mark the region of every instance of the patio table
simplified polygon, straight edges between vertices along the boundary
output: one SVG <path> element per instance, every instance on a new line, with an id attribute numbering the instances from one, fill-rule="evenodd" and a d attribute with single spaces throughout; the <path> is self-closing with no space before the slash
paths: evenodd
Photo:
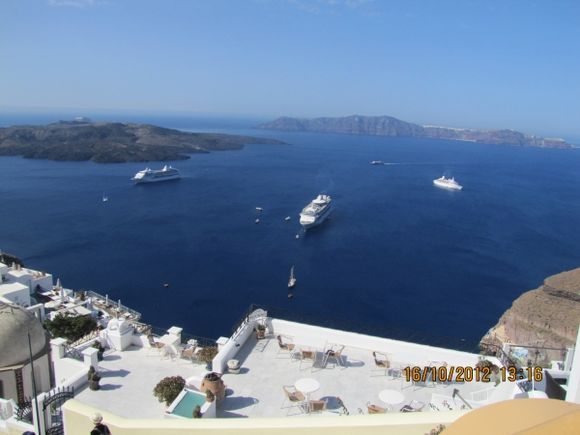
<path id="1" fill-rule="evenodd" d="M 400 392 L 396 390 L 390 389 L 387 389 L 380 391 L 378 396 L 381 401 L 385 403 L 392 409 L 392 406 L 400 403 L 404 401 L 404 395 Z"/>

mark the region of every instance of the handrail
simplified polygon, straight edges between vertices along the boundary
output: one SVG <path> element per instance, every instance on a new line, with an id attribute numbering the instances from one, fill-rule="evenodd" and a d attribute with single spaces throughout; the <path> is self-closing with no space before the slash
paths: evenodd
<path id="1" fill-rule="evenodd" d="M 256 304 L 252 303 L 248 308 L 242 317 L 236 322 L 232 328 L 232 337 L 236 335 L 249 320 L 250 320 L 252 313 L 259 309 L 263 310 L 267 314 L 268 310 L 263 306 Z"/>
<path id="2" fill-rule="evenodd" d="M 473 409 L 471 405 L 462 397 L 458 389 L 454 389 L 453 391 L 452 398 L 459 397 L 464 404 L 470 409 Z"/>
<path id="3" fill-rule="evenodd" d="M 126 306 L 122 304 L 120 306 L 121 311 L 127 312 L 132 316 L 135 321 L 141 318 L 141 313 Z M 103 303 L 107 300 L 107 297 L 100 294 L 94 291 L 90 290 L 86 290 L 85 293 L 86 297 L 96 298 L 100 302 L 102 299 Z M 109 299 L 109 304 L 111 308 L 120 305 L 111 299 Z M 96 303 L 96 305 L 102 305 L 99 303 Z"/>
<path id="4" fill-rule="evenodd" d="M 98 337 L 99 335 L 100 330 L 99 329 L 95 329 L 84 336 L 69 344 L 69 346 L 74 348 L 85 343 Z"/>
<path id="5" fill-rule="evenodd" d="M 81 352 L 77 349 L 65 343 L 64 348 L 65 352 L 65 356 L 67 356 L 80 361 L 83 361 L 84 358 Z"/>
<path id="6" fill-rule="evenodd" d="M 493 348 L 496 358 L 498 358 L 504 367 L 508 367 L 513 366 L 519 369 L 521 368 L 519 364 L 510 357 L 503 349 L 503 348 L 496 344 L 492 343 L 483 342 L 481 347 Z"/>

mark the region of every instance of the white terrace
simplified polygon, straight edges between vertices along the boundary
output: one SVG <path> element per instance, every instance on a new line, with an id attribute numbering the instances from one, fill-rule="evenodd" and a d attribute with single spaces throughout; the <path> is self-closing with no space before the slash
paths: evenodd
<path id="1" fill-rule="evenodd" d="M 467 409 L 465 401 L 474 408 L 488 403 L 513 397 L 518 388 L 515 384 L 504 382 L 495 387 L 493 383 L 476 382 L 454 383 L 414 383 L 406 381 L 403 368 L 409 366 L 474 367 L 478 360 L 479 355 L 296 323 L 278 319 L 264 318 L 256 320 L 267 325 L 266 338 L 258 341 L 254 334 L 255 320 L 244 325 L 224 344 L 213 362 L 213 371 L 224 372 L 223 379 L 227 387 L 227 397 L 218 404 L 217 417 L 265 417 L 331 415 L 337 416 L 345 413 L 335 398 L 340 397 L 351 414 L 367 413 L 369 403 L 390 412 L 397 412 L 405 405 L 411 404 L 425 412 L 463 411 Z M 147 340 L 135 339 L 133 345 L 122 351 L 108 350 L 104 360 L 98 364 L 102 377 L 100 391 L 92 391 L 86 388 L 77 393 L 76 399 L 83 403 L 120 416 L 131 418 L 164 418 L 165 405 L 157 401 L 152 392 L 157 382 L 167 376 L 181 375 L 194 388 L 198 387 L 206 369 L 204 364 L 177 357 L 164 356 L 157 349 L 147 347 Z M 286 401 L 282 386 L 293 386 L 301 379 L 313 379 L 318 386 L 310 395 L 310 399 L 326 399 L 327 411 L 308 415 L 302 406 Z M 73 373 L 86 378 L 86 367 L 81 363 L 65 358 L 55 362 L 57 380 L 69 377 Z M 331 359 L 323 366 L 325 349 L 343 347 L 341 365 Z M 227 373 L 226 364 L 229 359 L 237 359 L 242 365 L 238 374 Z M 376 367 L 373 351 L 386 355 L 390 368 Z M 276 338 L 279 334 L 285 342 L 294 344 L 295 356 L 280 347 Z M 302 350 L 313 351 L 318 357 L 317 362 L 299 359 Z M 462 399 L 453 394 L 455 389 L 459 390 Z"/>

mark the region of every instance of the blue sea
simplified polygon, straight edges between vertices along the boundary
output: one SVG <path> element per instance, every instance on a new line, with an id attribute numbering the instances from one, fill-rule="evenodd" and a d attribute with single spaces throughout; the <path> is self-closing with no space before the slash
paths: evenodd
<path id="1" fill-rule="evenodd" d="M 182 172 L 182 180 L 151 185 L 133 185 L 129 178 L 147 165 L 142 163 L 108 164 L 32 160 L 0 156 L 0 249 L 20 256 L 27 266 L 53 273 L 67 288 L 95 290 L 142 312 L 145 321 L 160 327 L 181 326 L 189 333 L 206 337 L 230 336 L 231 329 L 252 302 L 266 306 L 279 316 L 340 328 L 437 344 L 476 343 L 521 293 L 539 286 L 545 277 L 580 265 L 580 150 L 555 150 L 498 146 L 449 141 L 324 134 L 290 133 L 254 130 L 252 120 L 198 119 L 135 116 L 132 120 L 195 131 L 219 131 L 271 137 L 285 141 L 287 145 L 247 145 L 243 150 L 194 155 L 189 160 L 170 162 Z M 330 219 L 297 240 L 299 211 L 320 192 L 333 196 L 334 209 Z M 465 187 L 461 193 L 434 188 L 432 180 L 442 175 L 453 176 Z M 293 299 L 288 298 L 287 280 L 293 264 L 298 282 Z M 2 116 L 0 123 L 38 122 L 37 118 Z M 373 159 L 391 163 L 382 167 L 368 164 Z M 258 225 L 255 207 L 263 207 Z"/>

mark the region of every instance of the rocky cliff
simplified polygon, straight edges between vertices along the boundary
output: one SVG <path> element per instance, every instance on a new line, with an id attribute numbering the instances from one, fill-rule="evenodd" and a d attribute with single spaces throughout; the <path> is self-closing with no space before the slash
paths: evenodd
<path id="1" fill-rule="evenodd" d="M 482 342 L 483 347 L 488 343 L 498 344 L 505 343 L 512 343 L 517 345 L 562 348 L 574 345 L 580 321 L 580 268 L 552 276 L 546 279 L 541 287 L 524 293 L 514 301 L 513 305 L 502 316 L 497 324 L 483 337 Z"/>
<path id="2" fill-rule="evenodd" d="M 93 123 L 82 120 L 70 122 L 63 121 L 43 126 L 14 126 L 0 129 L 0 155 L 21 155 L 28 158 L 77 161 L 90 160 L 101 163 L 139 161 L 179 160 L 188 158 L 191 153 L 204 153 L 216 150 L 240 149 L 246 144 L 281 144 L 282 142 L 270 139 L 233 135 L 209 133 L 189 133 L 147 124 L 101 123 Z"/>
<path id="3" fill-rule="evenodd" d="M 346 117 L 302 119 L 287 117 L 281 117 L 273 121 L 259 125 L 258 128 L 276 130 L 352 134 L 358 134 L 403 137 L 419 137 L 469 141 L 492 144 L 554 148 L 571 148 L 572 146 L 562 139 L 549 138 L 543 138 L 508 129 L 500 130 L 484 130 L 430 126 L 424 126 L 407 122 L 388 116 L 365 116 L 354 115 Z"/>

